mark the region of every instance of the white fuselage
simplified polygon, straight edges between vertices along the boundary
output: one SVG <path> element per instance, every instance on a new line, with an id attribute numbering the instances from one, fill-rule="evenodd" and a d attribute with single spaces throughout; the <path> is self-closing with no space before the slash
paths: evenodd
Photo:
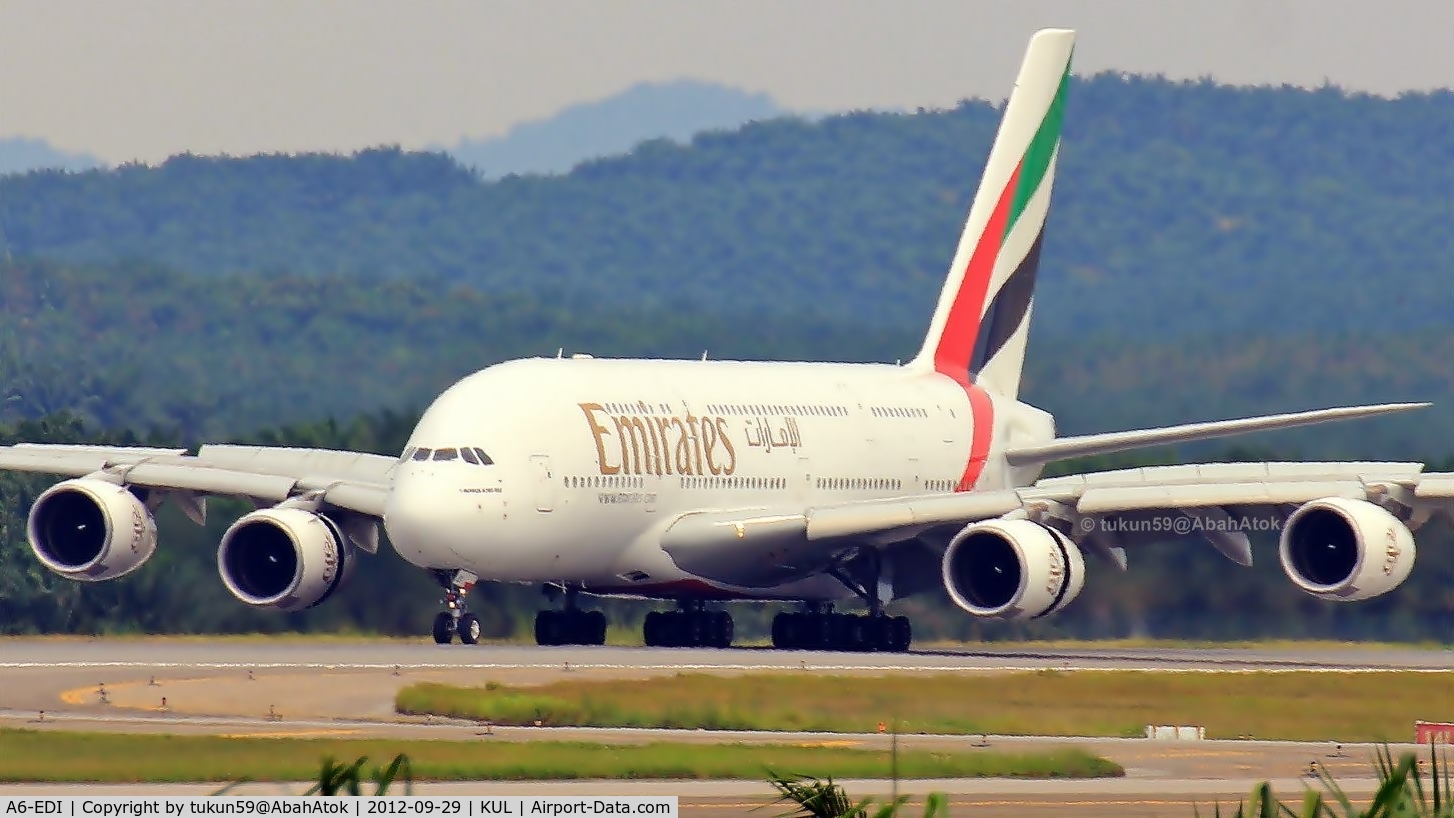
<path id="1" fill-rule="evenodd" d="M 975 419 L 967 389 L 947 376 L 889 365 L 857 364 L 559 358 L 511 361 L 477 372 L 445 390 L 423 414 L 395 471 L 384 520 L 392 544 L 406 560 L 423 568 L 464 569 L 485 580 L 571 583 L 591 592 L 668 598 L 689 592 L 722 598 L 839 598 L 846 590 L 826 575 L 765 592 L 706 583 L 677 567 L 659 545 L 661 532 L 685 512 L 746 509 L 797 513 L 816 504 L 955 491 L 969 474 L 974 490 L 1001 488 L 1034 481 L 1039 469 L 1010 470 L 999 455 L 1006 445 L 1048 440 L 1055 436 L 1051 416 L 1024 403 L 991 396 L 993 423 L 970 464 Z M 491 465 L 468 462 L 462 455 L 441 462 L 437 451 L 470 447 L 488 455 Z"/>

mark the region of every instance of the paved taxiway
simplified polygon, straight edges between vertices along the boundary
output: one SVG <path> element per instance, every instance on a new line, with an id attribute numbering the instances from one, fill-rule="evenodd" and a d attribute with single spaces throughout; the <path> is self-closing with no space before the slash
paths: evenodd
<path id="1" fill-rule="evenodd" d="M 362 641 L 358 643 L 44 640 L 0 640 L 0 726 L 28 728 L 248 736 L 364 738 L 377 736 L 481 742 L 547 739 L 628 743 L 652 741 L 775 742 L 883 748 L 890 738 L 873 735 L 491 727 L 469 722 L 402 717 L 392 712 L 393 693 L 405 684 L 429 680 L 475 685 L 491 679 L 510 684 L 542 683 L 567 678 L 641 678 L 687 671 L 732 674 L 762 670 L 880 674 L 924 671 L 978 673 L 1017 668 L 1116 668 L 1160 672 L 1447 670 L 1454 668 L 1454 652 L 1392 649 L 1064 650 L 984 649 L 889 655 L 776 651 L 435 645 Z M 1303 776 L 1313 760 L 1326 767 L 1354 794 L 1369 792 L 1372 747 L 1249 741 L 1157 742 L 1140 739 L 900 736 L 901 747 L 1017 751 L 1075 745 L 1117 761 L 1128 770 L 1124 779 L 1081 781 L 968 780 L 900 783 L 903 792 L 946 791 L 956 812 L 973 807 L 979 815 L 1190 815 L 1194 804 L 1201 808 L 1242 799 L 1255 782 L 1271 776 L 1278 791 L 1295 798 L 1315 780 Z M 684 815 L 748 816 L 776 795 L 763 781 L 713 782 L 585 782 L 426 784 L 416 790 L 433 794 L 547 793 L 679 795 Z M 4 786 L 8 793 L 207 793 L 217 787 L 205 784 L 131 787 L 56 785 Z M 850 795 L 888 794 L 887 782 L 851 782 Z M 258 786 L 252 792 L 282 792 L 278 785 Z"/>
<path id="2" fill-rule="evenodd" d="M 1384 649 L 1177 649 L 1035 650 L 987 647 L 970 650 L 919 651 L 903 654 L 873 654 L 756 649 L 675 649 L 623 647 L 545 647 L 502 645 L 440 645 L 391 642 L 331 643 L 138 641 L 74 640 L 13 640 L 0 643 L 0 670 L 28 667 L 69 668 L 285 668 L 424 669 L 428 668 L 493 669 L 558 667 L 568 663 L 576 668 L 690 670 L 761 670 L 792 667 L 826 670 L 935 670 L 1085 668 L 1160 670 L 1454 670 L 1454 650 Z"/>

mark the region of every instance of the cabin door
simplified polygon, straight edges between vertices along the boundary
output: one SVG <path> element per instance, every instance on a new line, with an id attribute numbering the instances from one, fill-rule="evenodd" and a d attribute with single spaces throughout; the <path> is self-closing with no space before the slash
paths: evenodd
<path id="1" fill-rule="evenodd" d="M 554 482 L 550 459 L 549 455 L 533 455 L 531 459 L 534 475 L 534 492 L 537 511 L 544 512 L 550 512 L 553 508 L 553 496 Z"/>

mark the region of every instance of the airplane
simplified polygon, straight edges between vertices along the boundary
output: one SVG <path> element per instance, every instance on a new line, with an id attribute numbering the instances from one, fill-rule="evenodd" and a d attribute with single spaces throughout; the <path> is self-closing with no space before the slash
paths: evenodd
<path id="1" fill-rule="evenodd" d="M 1258 513 L 1280 521 L 1280 560 L 1293 584 L 1320 599 L 1352 602 L 1387 593 L 1408 578 L 1416 554 L 1412 533 L 1454 495 L 1454 475 L 1424 474 L 1420 463 L 1345 462 L 1190 464 L 1039 478 L 1045 465 L 1071 458 L 1408 411 L 1426 402 L 1355 406 L 1090 435 L 1058 437 L 1052 414 L 1018 399 L 1039 261 L 1057 163 L 1075 31 L 1046 28 L 1031 37 L 921 348 L 907 363 L 612 359 L 576 354 L 505 361 L 461 378 L 426 407 L 400 456 L 316 449 L 209 444 L 196 449 L 29 444 L 0 448 L 0 468 L 64 476 L 32 503 L 26 537 L 39 563 L 59 576 L 86 583 L 112 580 L 138 570 L 158 549 L 155 510 L 168 499 L 201 524 L 209 496 L 245 498 L 255 507 L 225 530 L 217 551 L 219 578 L 234 598 L 252 607 L 293 612 L 322 604 L 343 588 L 357 563 L 380 548 L 380 527 L 405 561 L 430 573 L 445 593 L 431 633 L 436 643 L 479 644 L 481 625 L 465 601 L 477 581 L 539 585 L 559 603 L 537 613 L 534 636 L 539 645 L 603 645 L 608 624 L 602 611 L 582 608 L 582 596 L 674 601 L 676 608 L 647 614 L 642 641 L 656 647 L 730 647 L 735 624 L 721 604 L 754 599 L 803 605 L 774 617 L 771 644 L 780 649 L 908 651 L 914 638 L 909 618 L 886 613 L 888 603 L 941 589 L 968 615 L 999 620 L 1039 619 L 1065 610 L 1085 587 L 1087 556 L 1126 571 L 1129 548 L 1184 533 L 1177 519 L 1199 522 L 1190 532 L 1242 566 L 1252 563 L 1249 535 L 1229 522 Z"/>

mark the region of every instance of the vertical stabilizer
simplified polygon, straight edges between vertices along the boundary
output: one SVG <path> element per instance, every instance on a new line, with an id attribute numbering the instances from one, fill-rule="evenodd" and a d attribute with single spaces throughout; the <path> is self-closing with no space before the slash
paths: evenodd
<path id="1" fill-rule="evenodd" d="M 991 393 L 1016 399 L 1024 360 L 1035 282 L 1058 154 L 1075 34 L 1072 30 L 1048 29 L 1037 32 L 1031 39 L 997 133 L 925 340 L 911 367 L 941 372 L 968 386 L 971 380 Z"/>

